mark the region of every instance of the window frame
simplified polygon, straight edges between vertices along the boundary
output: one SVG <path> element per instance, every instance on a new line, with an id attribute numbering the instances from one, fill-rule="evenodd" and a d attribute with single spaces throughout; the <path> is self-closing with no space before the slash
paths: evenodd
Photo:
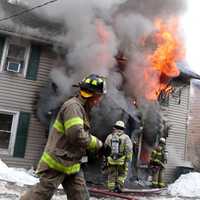
<path id="1" fill-rule="evenodd" d="M 11 131 L 9 143 L 8 149 L 6 149 L 0 148 L 0 154 L 12 155 L 10 156 L 12 156 L 14 152 L 14 148 L 16 139 L 17 131 L 18 127 L 19 119 L 20 112 L 18 111 L 14 111 L 2 109 L 0 107 L 0 113 L 3 114 L 13 115 L 13 118 L 11 127 Z"/>
<path id="2" fill-rule="evenodd" d="M 20 76 L 26 77 L 29 61 L 31 49 L 31 45 L 29 41 L 20 39 L 22 40 L 11 38 L 6 38 L 5 43 L 3 49 L 3 51 L 0 66 L 0 72 L 8 73 L 12 73 L 16 74 Z M 24 58 L 24 65 L 22 73 L 18 72 L 10 72 L 6 70 L 7 67 L 5 66 L 6 62 L 8 56 L 9 46 L 13 44 L 14 45 L 22 46 L 26 48 Z"/>

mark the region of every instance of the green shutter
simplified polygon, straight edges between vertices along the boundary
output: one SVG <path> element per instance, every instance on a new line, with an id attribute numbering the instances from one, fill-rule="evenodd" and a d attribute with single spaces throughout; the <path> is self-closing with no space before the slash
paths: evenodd
<path id="1" fill-rule="evenodd" d="M 40 46 L 35 45 L 31 45 L 31 49 L 29 61 L 26 77 L 27 79 L 32 80 L 36 80 L 37 78 L 37 74 L 40 60 L 41 48 Z"/>
<path id="2" fill-rule="evenodd" d="M 19 118 L 17 133 L 15 143 L 13 156 L 16 157 L 18 157 L 23 158 L 25 154 L 26 146 L 27 137 L 28 133 L 28 129 L 30 120 L 30 113 L 21 112 Z"/>
<path id="3" fill-rule="evenodd" d="M 1 35 L 0 36 L 0 60 L 1 62 L 3 51 L 3 50 L 5 42 L 5 37 Z"/>

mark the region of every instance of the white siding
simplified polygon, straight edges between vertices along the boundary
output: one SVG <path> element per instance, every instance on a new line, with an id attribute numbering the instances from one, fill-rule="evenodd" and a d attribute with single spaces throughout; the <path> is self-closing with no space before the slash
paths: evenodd
<path id="1" fill-rule="evenodd" d="M 189 114 L 188 127 L 188 131 L 187 156 L 188 160 L 190 160 L 195 168 L 199 170 L 200 168 L 200 81 L 198 80 L 191 80 L 190 97 L 190 105 Z"/>
<path id="2" fill-rule="evenodd" d="M 44 46 L 42 49 L 37 77 L 37 80 L 35 81 L 28 80 L 24 78 L 15 76 L 14 74 L 4 73 L 0 73 L 0 108 L 10 110 L 27 112 L 32 113 L 29 128 L 27 142 L 26 146 L 25 159 L 18 158 L 14 158 L 10 156 L 0 155 L 0 156 L 8 165 L 13 166 L 27 167 L 28 168 L 34 165 L 34 167 L 37 163 L 43 150 L 46 140 L 44 127 L 43 127 L 35 116 L 34 111 L 36 107 L 35 103 L 40 92 L 41 88 L 45 86 L 47 82 L 49 73 L 55 61 L 55 55 L 46 48 Z"/>
<path id="3" fill-rule="evenodd" d="M 174 180 L 175 170 L 176 166 L 180 165 L 185 159 L 186 138 L 187 132 L 187 120 L 188 116 L 189 96 L 189 85 L 184 86 L 180 82 L 180 86 L 177 82 L 176 89 L 181 89 L 180 97 L 180 99 L 178 94 L 176 97 L 170 96 L 169 101 L 169 105 L 166 109 L 165 107 L 164 115 L 166 115 L 169 122 L 172 126 L 167 139 L 167 148 L 169 153 L 168 158 L 168 162 L 165 173 L 165 177 L 168 182 L 169 182 Z"/>

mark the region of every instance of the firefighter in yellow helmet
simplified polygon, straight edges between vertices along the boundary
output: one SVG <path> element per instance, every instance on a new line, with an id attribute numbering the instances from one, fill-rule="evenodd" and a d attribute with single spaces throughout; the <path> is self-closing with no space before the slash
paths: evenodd
<path id="1" fill-rule="evenodd" d="M 167 152 L 165 148 L 166 143 L 166 139 L 162 137 L 161 137 L 159 141 L 158 147 L 157 145 L 153 150 L 151 154 L 150 163 L 150 168 L 152 172 L 152 187 L 156 187 L 154 188 L 161 187 L 165 187 L 165 183 L 163 181 L 163 174 L 165 167 L 165 165 L 167 161 Z"/>
<path id="2" fill-rule="evenodd" d="M 34 186 L 33 186 L 31 190 L 22 195 L 21 200 L 47 200 L 51 199 L 59 185 L 62 184 L 68 200 L 89 200 L 89 195 L 81 167 L 81 158 L 85 155 L 87 150 L 92 151 L 98 151 L 103 145 L 101 141 L 89 133 L 90 126 L 88 116 L 89 110 L 98 103 L 105 92 L 105 79 L 97 75 L 93 74 L 86 77 L 83 81 L 79 83 L 80 90 L 79 95 L 68 100 L 63 104 L 57 116 L 52 128 L 44 151 L 38 166 L 37 172 L 40 176 L 40 182 Z"/>
<path id="3" fill-rule="evenodd" d="M 128 135 L 126 135 L 124 131 L 125 127 L 125 125 L 123 121 L 117 121 L 114 126 L 112 133 L 108 135 L 105 141 L 104 146 L 105 152 L 106 152 L 108 172 L 108 178 L 107 183 L 108 189 L 119 193 L 124 186 L 124 183 L 127 176 L 128 170 L 128 165 L 129 163 L 132 159 L 132 149 L 133 149 L 131 140 Z"/>

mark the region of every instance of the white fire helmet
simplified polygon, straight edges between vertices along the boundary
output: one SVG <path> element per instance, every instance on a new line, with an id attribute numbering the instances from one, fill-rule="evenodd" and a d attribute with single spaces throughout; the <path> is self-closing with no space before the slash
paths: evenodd
<path id="1" fill-rule="evenodd" d="M 115 124 L 115 127 L 118 127 L 122 129 L 125 129 L 125 123 L 124 122 L 119 120 L 119 122 L 118 120 Z"/>
<path id="2" fill-rule="evenodd" d="M 166 139 L 162 137 L 161 137 L 159 141 L 160 144 L 166 144 Z"/>

